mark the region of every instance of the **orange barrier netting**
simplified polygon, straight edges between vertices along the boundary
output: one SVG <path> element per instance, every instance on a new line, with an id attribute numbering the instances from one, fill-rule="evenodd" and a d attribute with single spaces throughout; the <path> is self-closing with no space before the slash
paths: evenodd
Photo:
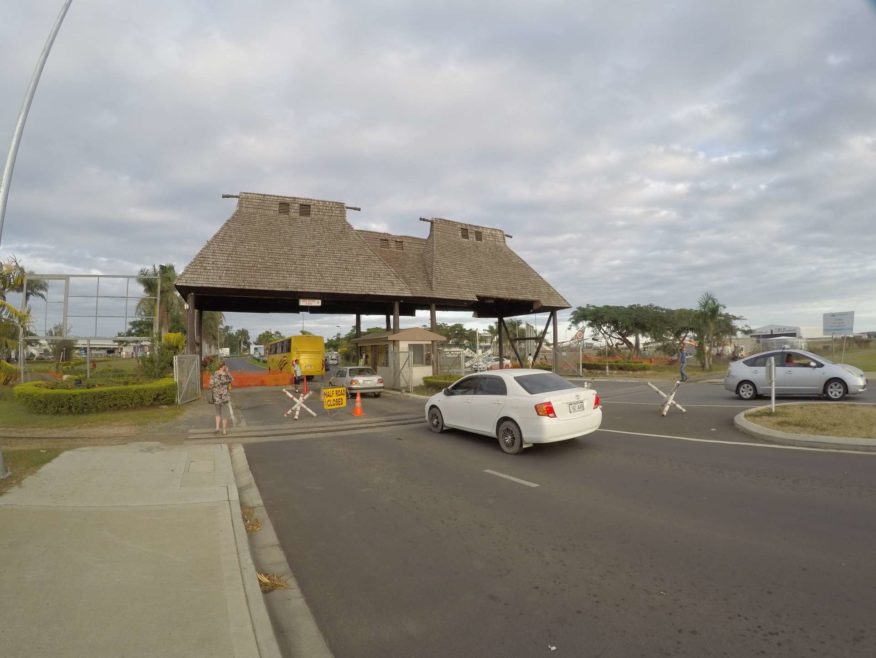
<path id="1" fill-rule="evenodd" d="M 236 388 L 263 386 L 283 386 L 292 384 L 293 379 L 291 373 L 285 372 L 276 373 L 256 372 L 231 371 L 231 375 L 233 379 L 232 386 Z M 202 389 L 209 389 L 210 373 L 202 373 Z"/>

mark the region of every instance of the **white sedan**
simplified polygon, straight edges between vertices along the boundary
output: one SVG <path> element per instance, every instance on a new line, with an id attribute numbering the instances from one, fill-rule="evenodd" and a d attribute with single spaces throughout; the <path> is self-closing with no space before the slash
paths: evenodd
<path id="1" fill-rule="evenodd" d="M 497 438 L 501 449 L 508 454 L 517 454 L 534 443 L 549 443 L 571 439 L 591 433 L 600 427 L 602 416 L 599 398 L 595 390 L 582 388 L 553 373 L 537 369 L 505 369 L 466 376 L 428 399 L 425 405 L 425 416 L 433 432 L 441 432 L 448 428 L 460 429 Z"/>

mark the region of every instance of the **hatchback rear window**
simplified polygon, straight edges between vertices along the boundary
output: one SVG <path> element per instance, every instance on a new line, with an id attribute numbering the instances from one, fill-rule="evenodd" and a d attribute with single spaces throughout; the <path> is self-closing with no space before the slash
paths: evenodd
<path id="1" fill-rule="evenodd" d="M 514 380 L 527 392 L 532 395 L 555 391 L 573 389 L 578 388 L 574 384 L 553 373 L 546 372 L 540 373 L 515 376 Z"/>

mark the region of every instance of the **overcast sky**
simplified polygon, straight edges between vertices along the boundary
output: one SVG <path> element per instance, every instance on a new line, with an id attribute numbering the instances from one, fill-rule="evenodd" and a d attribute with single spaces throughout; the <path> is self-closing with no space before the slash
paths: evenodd
<path id="1" fill-rule="evenodd" d="M 862 0 L 765 0 L 636 2 L 573 0 L 285 2 L 278 0 L 75 0 L 65 20 L 39 85 L 16 163 L 0 250 L 0 259 L 14 254 L 32 272 L 134 274 L 143 266 L 172 262 L 179 273 L 235 209 L 221 194 L 247 191 L 335 200 L 363 208 L 347 217 L 354 227 L 426 238 L 428 227 L 418 217 L 443 217 L 502 229 L 514 237 L 508 243 L 574 306 L 648 304 L 691 309 L 705 290 L 750 325 L 797 324 L 809 336 L 821 335 L 823 312 L 855 311 L 855 332 L 876 329 L 876 4 Z M 5 157 L 28 82 L 62 0 L 6 0 L 0 6 L 0 151 Z M 295 315 L 228 315 L 231 326 L 297 332 L 303 320 Z M 350 328 L 351 316 L 304 318 L 304 328 L 327 335 Z M 441 314 L 438 321 L 471 323 L 468 315 Z M 566 334 L 568 312 L 561 314 L 561 335 Z M 404 319 L 403 327 L 428 321 Z"/>

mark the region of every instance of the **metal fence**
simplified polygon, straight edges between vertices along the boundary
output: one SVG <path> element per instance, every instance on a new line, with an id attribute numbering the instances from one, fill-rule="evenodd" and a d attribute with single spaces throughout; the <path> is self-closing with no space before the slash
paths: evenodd
<path id="1" fill-rule="evenodd" d="M 457 349 L 449 350 L 443 350 L 439 348 L 438 351 L 437 371 L 438 375 L 451 375 L 460 377 L 466 374 L 465 364 L 466 360 L 463 352 Z"/>
<path id="2" fill-rule="evenodd" d="M 174 377 L 177 387 L 177 404 L 181 404 L 200 399 L 201 393 L 200 358 L 196 355 L 176 355 L 173 360 L 174 370 Z"/>
<path id="3" fill-rule="evenodd" d="M 413 389 L 413 378 L 412 363 L 409 351 L 396 352 L 398 351 L 390 351 L 388 357 L 390 369 L 388 378 L 385 377 L 385 387 L 392 389 L 411 392 Z"/>

